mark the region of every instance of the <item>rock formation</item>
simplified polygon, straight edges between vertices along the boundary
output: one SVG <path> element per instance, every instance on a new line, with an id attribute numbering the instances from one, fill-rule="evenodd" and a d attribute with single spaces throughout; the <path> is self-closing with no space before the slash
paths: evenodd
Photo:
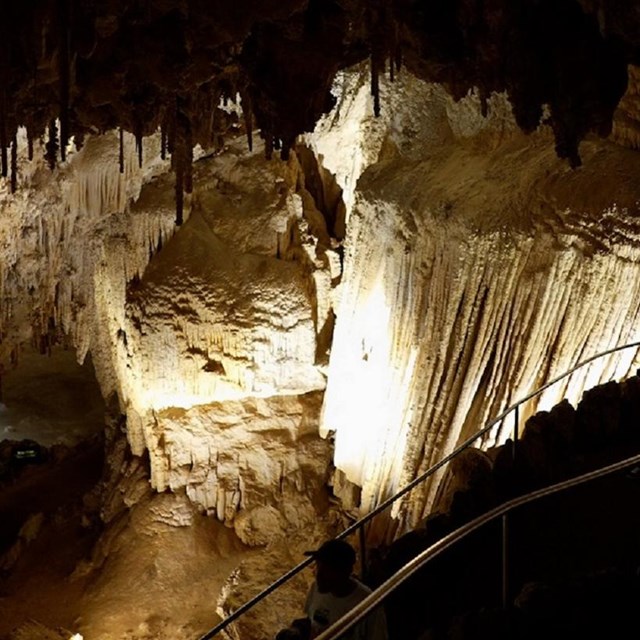
<path id="1" fill-rule="evenodd" d="M 336 431 L 335 465 L 362 488 L 362 506 L 366 510 L 432 464 L 510 404 L 591 354 L 638 339 L 637 321 L 640 310 L 637 286 L 639 273 L 638 168 L 634 151 L 594 139 L 583 142 L 584 167 L 573 171 L 554 156 L 546 126 L 528 137 L 517 131 L 507 102 L 498 94 L 489 100 L 486 118 L 477 94 L 455 103 L 435 86 L 400 78 L 390 99 L 393 113 L 377 162 L 362 173 L 356 190 L 345 243 L 345 271 L 341 286 L 323 416 L 323 429 Z M 586 388 L 633 371 L 634 351 L 627 351 L 591 365 L 542 395 L 539 407 L 544 408 L 565 396 L 575 403 Z M 511 435 L 512 423 L 498 425 L 485 444 L 490 445 Z M 413 496 L 414 517 L 421 517 L 424 504 Z M 335 127 L 353 130 L 353 113 Z M 428 488 L 422 500 L 430 503 Z M 524 408 L 528 416 L 536 404 Z"/>
<path id="2" fill-rule="evenodd" d="M 342 511 L 366 512 L 514 401 L 595 352 L 640 338 L 640 254 L 638 132 L 639 13 L 633 2 L 566 0 L 417 1 L 311 0 L 217 2 L 116 0 L 41 0 L 4 7 L 0 32 L 0 374 L 10 377 L 28 343 L 47 355 L 62 341 L 83 362 L 89 355 L 112 420 L 122 420 L 146 492 L 146 466 L 167 527 L 196 511 L 232 527 L 242 543 L 273 549 L 289 535 L 319 537 L 335 529 L 336 519 L 324 520 L 330 498 L 340 497 Z M 574 404 L 586 388 L 635 370 L 638 354 L 631 350 L 594 362 L 522 409 L 522 419 L 566 396 Z M 405 527 L 423 518 L 435 497 L 435 482 L 395 509 Z M 246 591 L 238 576 L 260 574 L 267 566 L 256 560 L 236 570 L 219 608 L 227 612 Z M 504 442 L 514 425 L 509 421 L 496 426 L 482 444 L 485 448 Z M 109 497 L 101 493 L 103 522 L 110 528 Z M 145 528 L 148 512 L 125 520 Z"/>

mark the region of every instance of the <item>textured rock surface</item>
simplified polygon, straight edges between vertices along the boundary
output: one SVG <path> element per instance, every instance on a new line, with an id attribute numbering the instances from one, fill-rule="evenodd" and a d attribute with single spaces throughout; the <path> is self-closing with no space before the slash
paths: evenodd
<path id="1" fill-rule="evenodd" d="M 640 377 L 634 375 L 619 383 L 613 381 L 590 389 L 575 409 L 566 400 L 547 411 L 537 413 L 529 419 L 514 456 L 511 442 L 485 453 L 473 448 L 450 466 L 440 488 L 439 511 L 410 532 L 393 542 L 383 555 L 378 581 L 382 582 L 422 551 L 477 517 L 514 498 L 636 456 L 640 450 Z M 633 508 L 638 490 L 634 472 L 618 472 L 510 511 L 508 521 L 510 539 L 518 542 L 510 547 L 510 596 L 523 613 L 532 613 L 535 591 L 529 581 L 559 585 L 582 574 L 620 568 L 637 584 L 636 544 L 640 523 Z M 501 563 L 497 540 L 501 523 L 497 521 L 476 531 L 416 574 L 394 594 L 387 607 L 388 620 L 400 637 L 467 638 L 460 628 L 446 630 L 453 618 L 472 611 L 485 615 L 488 609 L 500 607 L 501 584 L 496 569 Z M 557 606 L 557 598 L 550 593 L 545 605 L 554 605 L 538 620 L 546 630 L 555 624 L 553 612 L 558 613 L 558 626 L 565 635 L 569 608 Z M 587 629 L 599 619 L 605 629 L 611 629 L 611 618 L 604 614 L 598 600 L 593 600 L 594 619 L 586 623 L 586 612 L 592 608 L 581 603 L 575 610 Z M 599 594 L 628 613 L 632 609 L 625 597 L 636 598 L 635 589 L 621 600 L 622 593 L 607 588 Z M 521 620 L 521 631 L 513 624 L 517 617 L 511 618 L 507 638 L 531 637 L 531 620 Z M 490 630 L 482 630 L 477 637 L 486 637 Z M 427 597 L 430 608 L 420 607 Z M 479 629 L 477 618 L 469 627 Z M 464 569 L 465 580 L 460 580 L 460 568 Z M 567 589 L 573 602 L 576 595 Z"/>
<path id="2" fill-rule="evenodd" d="M 3 343 L 6 368 L 19 359 L 19 344 L 38 337 L 40 350 L 49 353 L 64 332 L 80 360 L 90 351 L 104 398 L 115 393 L 128 417 L 129 437 L 134 453 L 150 452 L 153 485 L 160 490 L 186 488 L 193 502 L 229 524 L 237 511 L 243 511 L 242 537 L 254 544 L 315 518 L 313 504 L 330 468 L 330 445 L 317 437 L 321 391 L 325 385 L 324 366 L 332 329 L 332 290 L 340 276 L 340 260 L 319 205 L 305 185 L 305 175 L 298 160 L 265 162 L 262 152 L 247 153 L 244 142 L 195 164 L 192 214 L 174 237 L 172 188 L 163 174 L 168 164 L 152 161 L 138 168 L 133 137 L 125 137 L 125 173 L 118 172 L 116 136 L 92 138 L 50 178 L 42 167 L 27 178 L 18 194 L 2 193 L 8 218 L 2 234 Z M 151 156 L 157 138 L 146 142 Z"/>
<path id="3" fill-rule="evenodd" d="M 638 13 L 632 2 L 497 0 L 485 4 L 464 0 L 426 5 L 410 0 L 368 2 L 360 0 L 260 2 L 240 0 L 232 12 L 222 0 L 206 3 L 189 0 L 169 0 L 152 6 L 129 0 L 87 4 L 76 0 L 42 0 L 6 8 L 0 36 L 7 44 L 0 65 L 0 143 L 3 176 L 17 176 L 16 164 L 9 158 L 17 125 L 27 124 L 33 140 L 47 134 L 48 156 L 53 164 L 59 151 L 63 159 L 69 135 L 123 127 L 140 139 L 162 125 L 168 147 L 175 159 L 177 200 L 190 192 L 190 153 L 195 142 L 207 146 L 230 126 L 217 107 L 221 99 L 241 95 L 249 131 L 254 118 L 269 147 L 282 146 L 285 157 L 297 134 L 312 130 L 319 117 L 332 108 L 331 83 L 337 71 L 370 57 L 372 65 L 371 89 L 379 109 L 378 80 L 388 64 L 393 74 L 401 62 L 422 79 L 444 83 L 456 98 L 476 86 L 486 98 L 494 91 L 508 91 L 519 127 L 528 132 L 536 128 L 546 104 L 559 155 L 579 163 L 578 144 L 589 132 L 608 133 L 613 112 L 626 87 L 626 63 L 638 60 Z"/>
<path id="4" fill-rule="evenodd" d="M 323 429 L 336 431 L 335 465 L 363 489 L 362 505 L 365 509 L 438 459 L 509 404 L 587 356 L 612 346 L 638 339 L 640 234 L 638 211 L 640 168 L 634 152 L 606 142 L 584 142 L 585 167 L 573 172 L 553 157 L 545 130 L 527 137 L 515 131 L 509 107 L 500 97 L 491 97 L 488 118 L 482 117 L 479 98 L 471 96 L 455 104 L 434 86 L 422 85 L 420 102 L 405 100 L 394 113 L 395 148 L 364 172 L 358 183 L 345 249 L 345 272 L 339 295 L 338 314 L 323 415 Z M 543 409 L 565 395 L 577 400 L 584 389 L 601 381 L 624 375 L 633 367 L 634 351 L 628 351 L 593 364 L 547 392 L 539 401 Z M 510 423 L 496 428 L 487 441 L 489 445 L 510 435 Z M 401 81 L 395 93 L 406 90 Z"/>
<path id="5" fill-rule="evenodd" d="M 3 303 L 0 314 L 3 339 L 0 345 L 0 357 L 6 368 L 19 355 L 12 351 L 22 343 L 33 341 L 45 354 L 60 330 L 70 334 L 82 360 L 90 348 L 97 350 L 94 333 L 100 289 L 94 282 L 111 258 L 116 265 L 123 292 L 127 280 L 143 270 L 160 237 L 173 233 L 173 202 L 169 200 L 169 218 L 163 219 L 162 202 L 156 201 L 150 215 L 137 215 L 128 206 L 139 196 L 143 181 L 152 179 L 159 171 L 166 170 L 167 163 L 156 163 L 154 153 L 142 170 L 138 168 L 133 137 L 125 136 L 125 173 L 119 174 L 117 155 L 117 138 L 114 134 L 89 139 L 81 151 L 70 156 L 67 163 L 52 173 L 45 167 L 42 147 L 36 146 L 34 160 L 21 178 L 22 190 L 11 195 L 5 183 L 0 184 L 0 203 L 3 213 L 0 246 L 2 256 L 0 287 Z M 96 373 L 106 376 L 106 366 Z M 118 290 L 109 293 L 115 297 Z"/>
<path id="6" fill-rule="evenodd" d="M 335 536 L 345 525 L 334 512 L 329 512 L 326 516 L 311 523 L 303 530 L 291 534 L 284 540 L 275 541 L 267 546 L 262 553 L 244 557 L 231 574 L 222 589 L 217 604 L 217 612 L 223 618 L 266 588 L 287 569 L 295 566 L 304 559 L 304 551 L 317 548 L 325 540 Z M 236 640 L 251 638 L 257 640 L 271 640 L 281 628 L 288 627 L 293 619 L 301 617 L 308 588 L 313 580 L 313 569 L 307 568 L 269 596 L 229 628 L 229 635 Z"/>
<path id="7" fill-rule="evenodd" d="M 153 485 L 160 490 L 186 488 L 187 495 L 193 502 L 229 525 L 233 524 L 240 539 L 249 544 L 263 544 L 283 536 L 289 530 L 305 529 L 311 525 L 326 505 L 325 487 L 331 463 L 331 446 L 317 435 L 322 395 L 316 393 L 303 396 L 265 399 L 251 399 L 199 406 L 189 410 L 171 409 L 158 413 L 146 437 L 149 443 Z"/>

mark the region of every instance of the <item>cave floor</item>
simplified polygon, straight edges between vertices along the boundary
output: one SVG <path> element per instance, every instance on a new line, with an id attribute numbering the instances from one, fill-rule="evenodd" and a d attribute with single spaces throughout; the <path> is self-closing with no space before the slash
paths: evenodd
<path id="1" fill-rule="evenodd" d="M 42 640 L 40 627 L 34 636 L 27 623 L 35 621 L 50 630 L 62 630 L 64 639 L 78 632 L 90 640 L 155 639 L 189 639 L 199 636 L 217 623 L 216 600 L 225 581 L 240 559 L 252 555 L 229 528 L 206 516 L 193 514 L 188 527 L 171 524 L 169 520 L 174 512 L 176 495 L 152 493 L 145 478 L 140 483 L 144 494 L 137 504 L 120 512 L 106 527 L 100 524 L 94 505 L 87 504 L 87 497 L 99 481 L 103 472 L 104 444 L 97 437 L 72 449 L 63 449 L 64 457 L 28 467 L 0 488 L 0 640 L 32 638 Z M 22 547 L 11 567 L 2 568 L 22 527 L 33 529 L 32 541 Z M 34 526 L 41 513 L 42 525 Z"/>

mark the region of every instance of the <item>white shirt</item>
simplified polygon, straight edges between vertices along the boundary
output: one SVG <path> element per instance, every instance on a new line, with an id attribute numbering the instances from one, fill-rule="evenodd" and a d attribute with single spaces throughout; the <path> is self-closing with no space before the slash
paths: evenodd
<path id="1" fill-rule="evenodd" d="M 343 597 L 338 597 L 330 593 L 319 593 L 315 580 L 309 590 L 304 609 L 311 623 L 311 638 L 314 638 L 343 616 L 371 593 L 370 589 L 352 577 L 351 579 L 355 586 L 354 591 Z M 382 608 L 378 607 L 363 620 L 356 625 L 350 632 L 341 637 L 345 640 L 387 640 L 386 622 Z"/>

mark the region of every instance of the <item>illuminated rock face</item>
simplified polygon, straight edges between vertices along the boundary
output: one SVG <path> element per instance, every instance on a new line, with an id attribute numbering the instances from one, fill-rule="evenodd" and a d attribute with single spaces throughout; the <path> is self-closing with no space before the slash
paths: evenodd
<path id="1" fill-rule="evenodd" d="M 195 175 L 196 191 L 191 217 L 181 230 L 151 262 L 141 281 L 129 286 L 125 315 L 118 337 L 118 375 L 126 402 L 129 439 L 135 454 L 150 450 L 152 485 L 159 490 L 185 488 L 193 502 L 230 525 L 233 521 L 241 538 L 250 543 L 266 542 L 270 537 L 314 519 L 313 500 L 325 485 L 330 464 L 330 445 L 318 438 L 318 418 L 325 378 L 318 363 L 318 336 L 331 310 L 332 267 L 338 258 L 327 245 L 321 247 L 312 230 L 323 221 L 306 190 L 296 162 L 265 162 L 263 156 L 232 148 L 217 160 L 202 162 Z"/>
<path id="2" fill-rule="evenodd" d="M 196 175 L 198 187 L 193 215 L 169 245 L 150 264 L 141 283 L 130 286 L 127 310 L 126 350 L 133 367 L 131 371 L 131 401 L 135 408 L 189 407 L 196 404 L 253 396 L 291 395 L 324 388 L 324 378 L 316 366 L 316 289 L 311 273 L 314 266 L 302 250 L 300 237 L 306 224 L 301 196 L 293 193 L 290 167 L 280 162 L 265 163 L 263 156 L 230 151 L 218 160 L 206 163 Z"/>
<path id="3" fill-rule="evenodd" d="M 316 392 L 299 396 L 278 396 L 270 398 L 250 398 L 198 406 L 188 410 L 170 409 L 155 414 L 153 425 L 144 424 L 144 434 L 151 460 L 152 482 L 159 491 L 184 489 L 191 501 L 230 526 L 234 526 L 237 534 L 247 544 L 265 544 L 291 530 L 312 528 L 317 517 L 316 506 L 321 508 L 331 461 L 331 446 L 317 436 L 322 394 Z"/>
<path id="4" fill-rule="evenodd" d="M 555 157 L 548 130 L 526 137 L 517 131 L 506 100 L 493 96 L 485 119 L 475 95 L 454 104 L 443 90 L 403 74 L 392 87 L 382 82 L 383 116 L 374 120 L 364 69 L 339 75 L 340 97 L 335 111 L 304 139 L 320 160 L 321 183 L 334 173 L 343 191 L 344 211 L 329 225 L 306 174 L 304 150 L 287 162 L 265 161 L 261 149 L 248 154 L 242 142 L 196 164 L 186 222 L 176 235 L 173 184 L 154 138 L 146 142 L 142 167 L 138 168 L 134 139 L 125 135 L 124 174 L 119 174 L 117 135 L 93 138 L 50 178 L 40 158 L 21 173 L 22 185 L 16 194 L 1 193 L 7 222 L 2 233 L 2 349 L 40 334 L 49 317 L 72 338 L 80 359 L 90 351 L 105 398 L 115 393 L 127 418 L 128 438 L 136 455 L 149 450 L 153 487 L 184 491 L 201 509 L 234 526 L 245 542 L 258 543 L 311 520 L 330 466 L 330 444 L 315 437 L 317 430 L 336 432 L 335 465 L 362 490 L 361 507 L 365 510 L 445 453 L 513 401 L 595 351 L 638 337 L 638 172 L 635 152 L 612 143 L 587 141 L 583 146 L 584 167 L 575 172 Z M 633 364 L 633 352 L 591 366 L 541 398 L 540 409 L 566 394 L 574 401 L 584 388 L 625 373 Z M 633 148 L 634 83 L 617 117 L 615 140 Z M 507 425 L 488 436 L 486 446 L 510 436 Z M 343 257 L 335 250 L 346 220 L 348 230 Z M 413 513 L 418 516 L 431 497 L 428 489 Z M 329 347 L 328 385 L 320 418 Z M 331 344 L 334 306 L 339 322 Z"/>
<path id="5" fill-rule="evenodd" d="M 436 88 L 422 85 L 419 101 L 407 98 L 394 112 L 384 155 L 364 172 L 358 183 L 348 229 L 343 276 L 323 414 L 323 429 L 336 431 L 335 465 L 363 489 L 361 506 L 364 511 L 451 451 L 457 444 L 513 402 L 586 357 L 604 349 L 640 338 L 640 223 L 638 219 L 640 168 L 635 152 L 607 142 L 584 142 L 584 167 L 576 172 L 555 158 L 546 130 L 527 137 L 514 130 L 507 104 L 497 97 L 491 99 L 488 119 L 481 116 L 479 101 L 471 96 L 455 104 Z M 627 373 L 633 366 L 634 350 L 597 362 L 545 393 L 536 408 L 546 408 L 565 395 L 574 403 L 585 388 Z M 419 517 L 432 497 L 433 488 L 426 487 L 421 498 L 412 498 L 412 516 Z M 511 421 L 489 435 L 486 446 L 510 436 Z M 535 409 L 533 402 L 523 410 L 526 417 Z"/>
<path id="6" fill-rule="evenodd" d="M 244 140 L 214 158 L 202 159 L 196 166 L 191 216 L 176 235 L 173 187 L 165 162 L 145 162 L 139 169 L 133 139 L 125 137 L 125 173 L 119 173 L 117 135 L 92 139 L 52 176 L 37 158 L 17 195 L 2 194 L 8 222 L 3 228 L 2 303 L 5 361 L 9 359 L 9 348 L 44 332 L 53 341 L 62 329 L 76 348 L 80 360 L 90 351 L 104 397 L 116 394 L 127 421 L 129 442 L 137 455 L 150 451 L 152 485 L 160 491 L 184 489 L 195 504 L 229 524 L 239 511 L 238 533 L 252 544 L 316 517 L 313 502 L 326 482 L 331 458 L 331 445 L 318 437 L 318 422 L 325 377 L 321 363 L 326 360 L 327 337 L 319 338 L 332 317 L 331 282 L 340 275 L 339 259 L 297 160 L 265 162 L 263 149 L 248 153 Z M 149 157 L 159 158 L 156 139 L 145 142 Z M 46 327 L 49 315 L 56 323 Z"/>
<path id="7" fill-rule="evenodd" d="M 129 204 L 139 196 L 142 184 L 167 169 L 168 163 L 158 162 L 157 149 L 150 148 L 149 161 L 138 167 L 133 137 L 126 134 L 124 144 L 124 173 L 119 173 L 117 135 L 109 134 L 89 139 L 81 151 L 69 154 L 68 162 L 52 172 L 46 167 L 41 148 L 36 147 L 36 156 L 32 162 L 25 161 L 20 177 L 20 189 L 12 196 L 5 181 L 0 184 L 0 203 L 3 219 L 0 235 L 0 293 L 2 300 L 0 323 L 3 339 L 0 345 L 0 359 L 6 362 L 11 348 L 31 338 L 43 336 L 41 346 L 45 351 L 47 334 L 59 328 L 73 337 L 81 359 L 94 344 L 95 310 L 94 276 L 120 244 L 126 247 L 117 262 L 121 279 L 143 271 L 160 235 L 166 237 L 173 232 L 173 214 L 163 210 L 160 202 L 143 216 L 129 215 Z M 26 156 L 26 141 L 21 140 L 21 155 Z"/>

